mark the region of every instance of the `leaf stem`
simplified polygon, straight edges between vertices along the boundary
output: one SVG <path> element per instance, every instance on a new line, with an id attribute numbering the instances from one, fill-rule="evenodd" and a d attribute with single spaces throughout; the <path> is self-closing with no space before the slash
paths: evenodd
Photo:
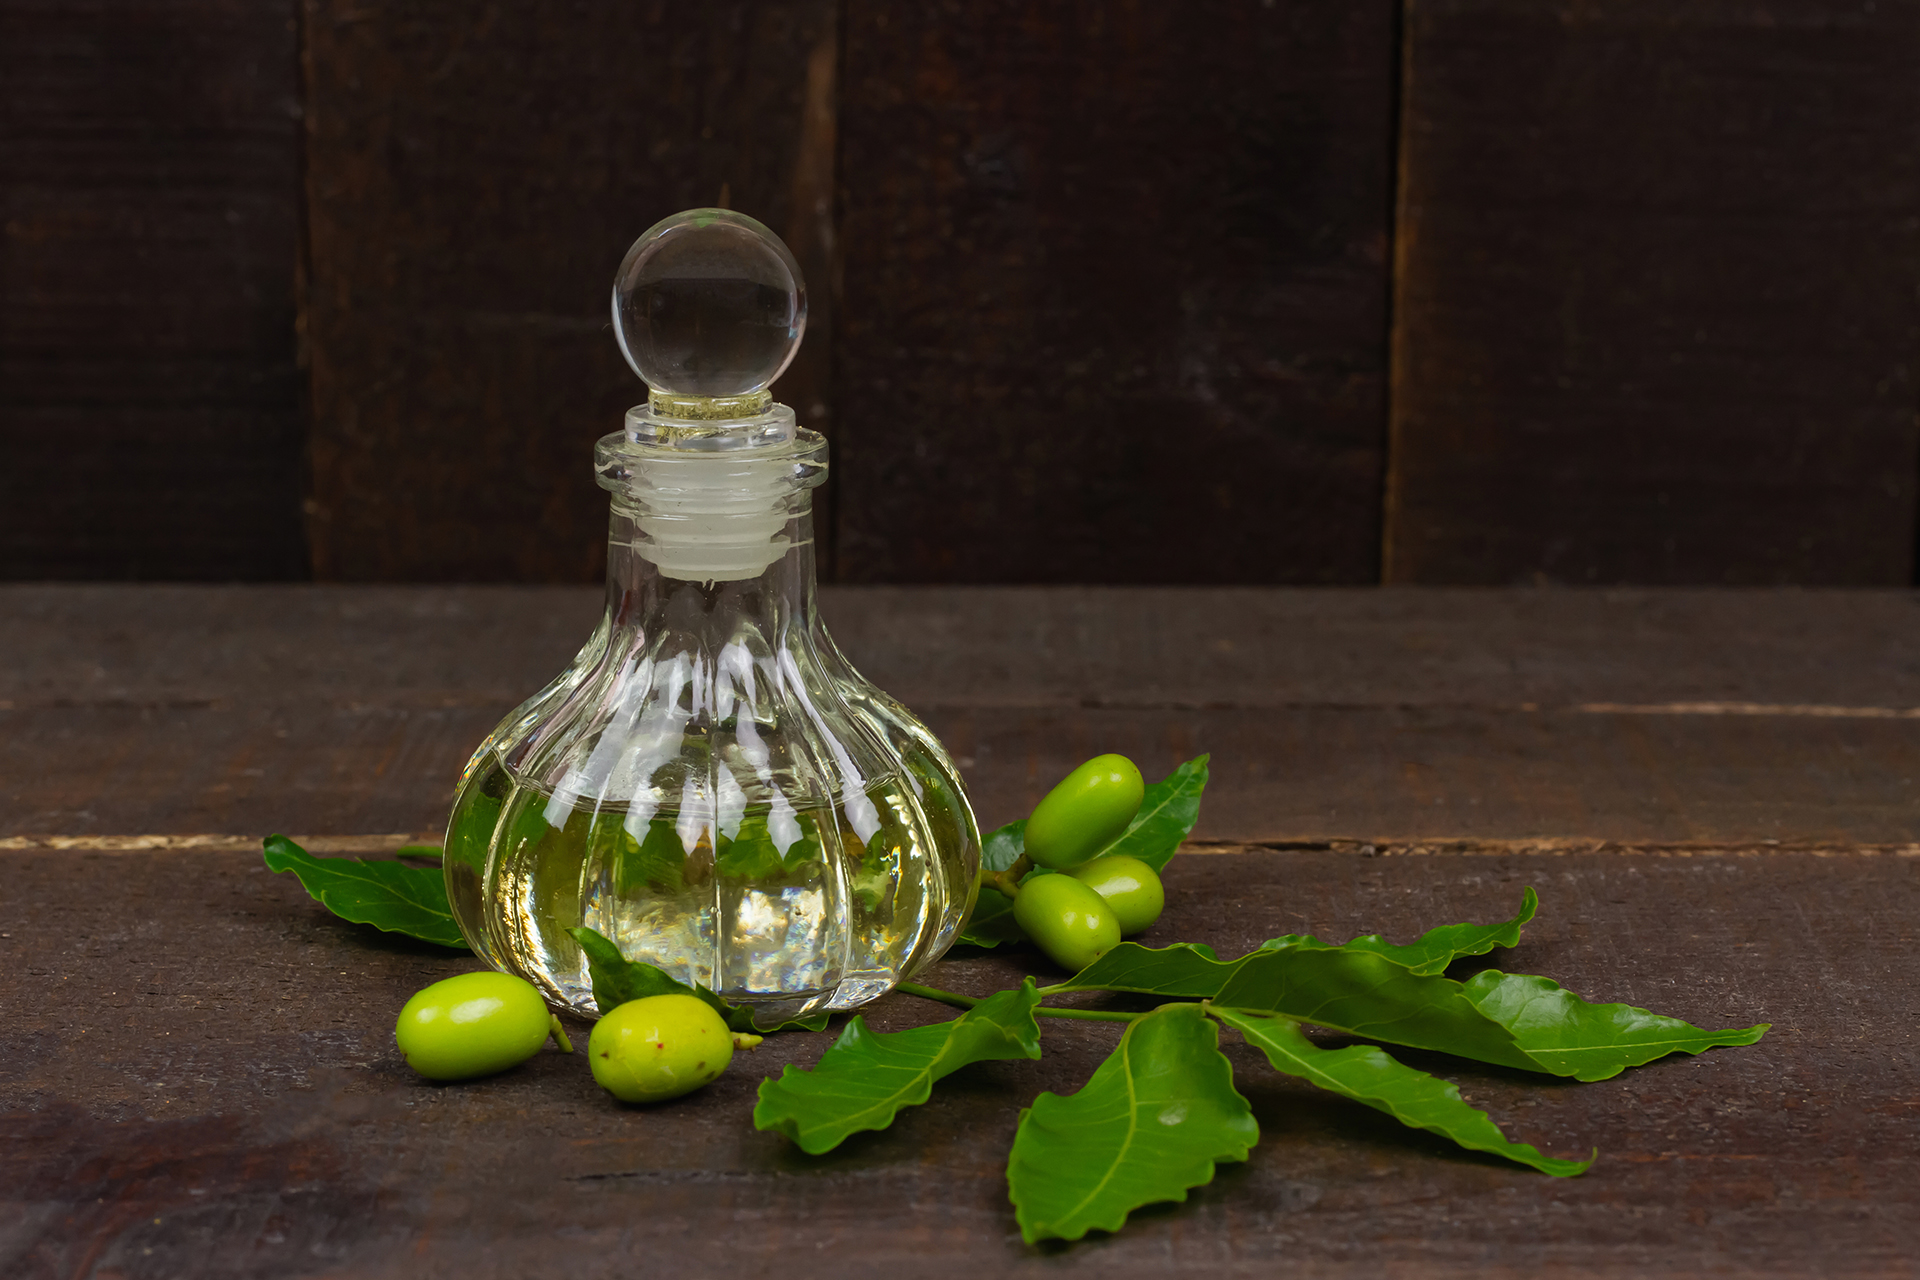
<path id="1" fill-rule="evenodd" d="M 1033 1011 L 1035 1016 L 1095 1021 L 1131 1022 L 1144 1015 L 1139 1013 L 1063 1008 L 1036 1007 Z"/>
<path id="2" fill-rule="evenodd" d="M 981 1003 L 978 998 L 918 984 L 903 982 L 896 985 L 896 991 L 947 1004 L 960 1009 L 971 1009 Z M 1035 1016 L 1095 1021 L 1110 1021 L 1129 1022 L 1142 1015 L 1107 1011 L 1040 1007 L 1033 1010 Z"/>
<path id="3" fill-rule="evenodd" d="M 556 1015 L 550 1013 L 550 1035 L 562 1052 L 571 1055 L 574 1051 L 573 1046 Z"/>
<path id="4" fill-rule="evenodd" d="M 1011 900 L 1018 897 L 1020 881 L 1035 868 L 1032 860 L 1024 853 L 1010 867 L 986 877 L 986 882 Z"/>
<path id="5" fill-rule="evenodd" d="M 896 983 L 895 990 L 912 995 L 942 1003 L 965 1010 L 971 1009 L 980 1003 L 979 999 L 940 989 L 907 982 Z"/>

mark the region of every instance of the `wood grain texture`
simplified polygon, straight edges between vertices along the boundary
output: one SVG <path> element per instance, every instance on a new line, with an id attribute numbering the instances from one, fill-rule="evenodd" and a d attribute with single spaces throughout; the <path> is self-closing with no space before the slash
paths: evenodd
<path id="1" fill-rule="evenodd" d="M 1911 591 L 1651 589 L 1553 591 L 1399 587 L 1389 589 L 823 587 L 819 606 L 838 643 L 873 680 L 912 704 L 1042 709 L 1482 708 L 1632 708 L 1705 714 L 1900 715 L 1920 710 L 1920 596 Z M 512 704 L 564 666 L 599 618 L 604 594 L 588 587 L 157 586 L 8 586 L 0 598 L 0 698 L 12 707 L 320 699 L 417 705 Z"/>
<path id="2" fill-rule="evenodd" d="M 300 510 L 304 447 L 294 316 L 299 191 L 296 9 L 292 4 L 243 0 L 9 2 L 0 6 L 0 457 L 0 578 L 285 579 L 307 576 Z"/>
<path id="3" fill-rule="evenodd" d="M 1744 721 L 1726 717 L 1620 717 L 1509 710 L 1285 709 L 1244 711 L 1023 711 L 921 705 L 915 708 L 955 754 L 984 827 L 1022 817 L 1068 770 L 1096 753 L 1122 751 L 1155 778 L 1190 756 L 1213 752 L 1215 781 L 1196 834 L 1201 838 L 1289 844 L 1347 841 L 1580 837 L 1592 842 L 1841 840 L 1893 844 L 1920 840 L 1914 779 L 1920 771 L 1920 726 L 1914 722 Z M 263 835 L 276 830 L 433 833 L 443 829 L 457 780 L 472 750 L 514 702 L 445 708 L 291 702 L 251 707 L 38 708 L 0 711 L 5 834 L 126 834 L 169 831 Z"/>
<path id="4" fill-rule="evenodd" d="M 1919 840 L 1920 609 L 1911 593 L 1674 591 L 1609 592 L 925 589 L 828 589 L 821 607 L 843 648 L 872 679 L 913 706 L 957 754 L 981 820 L 993 826 L 1024 813 L 1077 762 L 1106 750 L 1126 751 L 1151 774 L 1211 751 L 1216 775 L 1197 834 L 1204 839 L 1276 842 L 1558 838 L 1629 842 L 1830 841 L 1895 844 Z M 473 747 L 500 716 L 562 668 L 590 629 L 599 597 L 585 588 L 14 588 L 0 596 L 0 648 L 21 660 L 0 672 L 0 835 L 432 831 L 444 821 L 453 782 Z"/>
<path id="5" fill-rule="evenodd" d="M 1912 581 L 1916 461 L 1915 353 L 1920 333 L 1920 16 L 1911 5 L 1631 0 L 1544 6 L 1511 0 L 1415 0 L 1407 5 L 1387 572 L 1388 581 L 1903 584 Z"/>
<path id="6" fill-rule="evenodd" d="M 843 288 L 838 365 L 840 579 L 858 581 L 1067 582 L 1359 582 L 1376 580 L 1384 412 L 1386 257 L 1394 6 L 1384 0 L 1342 5 L 917 3 L 853 0 L 846 6 L 840 130 Z"/>
<path id="7" fill-rule="evenodd" d="M 829 208 L 835 4 L 828 0 L 631 7 L 533 5 L 483 9 L 446 2 L 392 9 L 307 0 L 308 170 L 313 276 L 307 323 L 314 356 L 312 533 L 316 577 L 352 580 L 593 580 L 603 564 L 607 506 L 591 478 L 591 448 L 645 392 L 619 355 L 606 315 L 612 276 L 629 244 L 661 216 L 725 201 L 785 234 L 812 278 L 815 309 L 801 366 L 775 389 L 822 426 L 831 317 Z"/>
<path id="8" fill-rule="evenodd" d="M 823 1052 L 828 1036 L 775 1036 L 708 1089 L 665 1107 L 623 1109 L 597 1090 L 583 1064 L 551 1051 L 494 1080 L 447 1087 L 414 1078 L 391 1046 L 392 1012 L 420 985 L 471 967 L 472 961 L 340 923 L 250 854 L 178 850 L 132 855 L 0 851 L 8 887 L 0 947 L 0 1134 L 0 1266 L 9 1276 L 628 1276 L 670 1258 L 682 1274 L 764 1276 L 1299 1274 L 1539 1277 L 1740 1274 L 1905 1275 L 1919 1218 L 1914 1059 L 1898 1045 L 1916 1015 L 1916 860 L 1838 850 L 1717 858 L 1455 854 L 1410 858 L 1296 850 L 1180 859 L 1168 870 L 1169 911 L 1149 937 L 1205 940 L 1230 955 L 1280 931 L 1407 938 L 1437 921 L 1504 918 L 1526 884 L 1540 890 L 1543 911 L 1502 967 L 1551 975 L 1591 998 L 1628 1000 L 1713 1026 L 1774 1022 L 1760 1045 L 1665 1061 L 1581 1087 L 1415 1053 L 1520 1138 L 1559 1155 L 1601 1154 L 1586 1177 L 1563 1182 L 1473 1154 L 1273 1075 L 1244 1045 L 1227 1049 L 1263 1132 L 1248 1164 L 1226 1168 L 1185 1205 L 1143 1212 L 1123 1231 L 1063 1250 L 1022 1247 L 1005 1197 L 1004 1162 L 1018 1109 L 1041 1090 L 1073 1091 L 1117 1038 L 1111 1025 L 1047 1023 L 1042 1061 L 982 1064 L 941 1083 L 932 1101 L 827 1157 L 809 1158 L 748 1122 L 758 1079 Z M 948 959 L 928 980 L 984 993 L 1046 966 L 1036 955 Z M 894 1029 L 947 1016 L 938 1006 L 890 995 L 868 1011 L 877 1028 Z"/>

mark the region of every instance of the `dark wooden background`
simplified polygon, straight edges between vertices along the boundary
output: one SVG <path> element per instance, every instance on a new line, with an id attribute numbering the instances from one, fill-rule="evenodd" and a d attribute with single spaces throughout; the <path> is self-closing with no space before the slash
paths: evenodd
<path id="1" fill-rule="evenodd" d="M 605 503 L 589 477 L 589 448 L 641 394 L 607 331 L 604 294 L 626 244 L 661 215 L 723 201 L 781 230 L 808 271 L 815 310 L 803 358 L 776 389 L 836 450 L 822 528 L 827 576 L 850 582 L 1911 583 L 1914 574 L 1920 287 L 1920 6 L 1888 0 L 1182 0 L 760 0 L 656 0 L 644 5 L 338 0 L 0 0 L 0 578 L 585 581 L 600 572 Z"/>

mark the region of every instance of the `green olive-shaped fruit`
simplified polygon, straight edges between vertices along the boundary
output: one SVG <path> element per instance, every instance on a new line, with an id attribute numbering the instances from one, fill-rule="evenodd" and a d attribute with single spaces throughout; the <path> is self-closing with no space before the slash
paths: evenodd
<path id="1" fill-rule="evenodd" d="M 1099 853 L 1123 833 L 1139 809 L 1145 788 L 1138 768 L 1124 756 L 1109 754 L 1093 758 L 1078 767 L 1049 792 L 1031 813 L 1024 831 L 1025 854 L 1037 865 L 1060 871 L 1074 867 Z"/>
<path id="2" fill-rule="evenodd" d="M 1015 920 L 1025 932 L 1055 963 L 1072 972 L 1078 972 L 1121 941 L 1120 928 L 1111 909 L 1096 891 L 1067 874 L 1042 874 L 1035 875 L 1020 886 L 1014 905 Z"/>
<path id="3" fill-rule="evenodd" d="M 501 972 L 487 971 L 460 975 L 434 983 L 413 996 L 402 1009 L 395 1030 L 396 1040 L 409 1065 L 423 1076 L 439 1080 L 467 1079 L 497 1073 L 524 1061 L 540 1049 L 551 1031 L 551 1013 L 537 988 L 522 978 Z"/>
<path id="4" fill-rule="evenodd" d="M 666 994 L 638 999 L 617 1006 L 596 1023 L 589 1038 L 589 1060 L 594 1078 L 615 1097 L 626 1102 L 654 1102 L 677 1097 L 715 1080 L 729 1064 L 734 1048 L 733 1036 L 714 1008 L 692 995 Z"/>
<path id="5" fill-rule="evenodd" d="M 1116 919 L 1122 936 L 1131 936 L 1151 926 L 1160 916 L 1164 907 L 1164 889 L 1158 874 L 1144 861 L 1124 855 L 1110 855 L 1094 859 L 1066 873 L 1096 891 L 1106 902 Z"/>

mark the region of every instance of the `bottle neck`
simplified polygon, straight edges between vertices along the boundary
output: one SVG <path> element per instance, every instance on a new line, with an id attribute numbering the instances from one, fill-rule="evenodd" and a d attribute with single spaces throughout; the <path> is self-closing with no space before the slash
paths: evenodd
<path id="1" fill-rule="evenodd" d="M 611 627 L 656 637 L 676 631 L 699 643 L 723 643 L 738 625 L 775 637 L 797 622 L 803 631 L 812 615 L 815 577 L 810 491 L 825 479 L 827 443 L 817 432 L 789 428 L 786 437 L 761 446 L 740 443 L 753 433 L 736 431 L 719 449 L 708 438 L 674 443 L 636 434 L 631 429 L 604 437 L 596 448 L 596 480 L 612 494 L 608 563 L 608 622 Z"/>
<path id="2" fill-rule="evenodd" d="M 597 482 L 610 491 L 615 519 L 626 521 L 625 537 L 636 555 L 666 577 L 705 584 L 760 578 L 785 556 L 794 542 L 786 527 L 810 511 L 810 490 L 825 480 L 827 444 L 817 432 L 796 429 L 784 438 L 756 447 L 748 424 L 721 436 L 666 442 L 624 431 L 601 438 L 595 450 Z"/>
<path id="3" fill-rule="evenodd" d="M 611 630 L 656 637 L 675 632 L 720 647 L 743 626 L 772 639 L 794 628 L 807 629 L 815 611 L 816 574 L 810 505 L 802 493 L 799 512 L 788 515 L 775 534 L 785 549 L 756 575 L 697 580 L 663 571 L 656 543 L 644 526 L 646 518 L 617 501 L 610 516 L 607 568 L 607 619 Z"/>

